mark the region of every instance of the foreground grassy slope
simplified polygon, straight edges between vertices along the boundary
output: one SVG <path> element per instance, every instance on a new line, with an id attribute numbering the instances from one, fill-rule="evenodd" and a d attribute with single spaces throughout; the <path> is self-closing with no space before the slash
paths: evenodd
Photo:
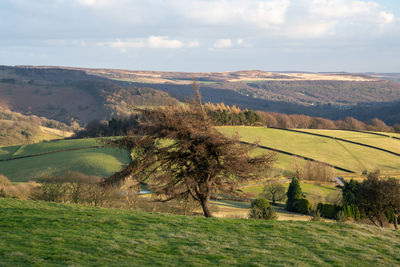
<path id="1" fill-rule="evenodd" d="M 0 173 L 6 175 L 11 181 L 18 182 L 26 181 L 50 175 L 61 175 L 68 171 L 76 171 L 90 175 L 107 176 L 119 170 L 125 164 L 129 163 L 130 157 L 126 151 L 110 148 L 88 148 L 100 144 L 94 139 L 81 139 L 79 140 L 65 140 L 54 142 L 47 142 L 36 144 L 13 147 L 6 147 L 0 148 L 0 159 L 18 157 L 47 152 L 83 148 L 82 150 L 66 151 L 26 158 L 0 162 Z"/>
<path id="2" fill-rule="evenodd" d="M 221 132 L 228 135 L 232 135 L 237 132 L 240 136 L 241 141 L 254 142 L 258 141 L 260 145 L 262 145 L 301 155 L 344 168 L 360 173 L 364 170 L 373 170 L 377 168 L 386 173 L 394 173 L 400 171 L 400 157 L 378 150 L 332 139 L 276 129 L 260 127 L 223 126 L 218 128 Z M 391 142 L 392 138 L 386 138 Z M 346 132 L 348 135 L 350 132 Z M 382 142 L 385 142 L 385 138 Z"/>
<path id="3" fill-rule="evenodd" d="M 70 205 L 9 199 L 0 199 L 0 265 L 101 265 L 126 266 L 161 265 L 165 266 L 202 265 L 252 265 L 256 266 L 275 265 L 312 265 L 393 266 L 400 264 L 400 233 L 393 230 L 356 225 L 316 222 L 276 222 L 230 219 L 212 219 L 144 213 Z"/>

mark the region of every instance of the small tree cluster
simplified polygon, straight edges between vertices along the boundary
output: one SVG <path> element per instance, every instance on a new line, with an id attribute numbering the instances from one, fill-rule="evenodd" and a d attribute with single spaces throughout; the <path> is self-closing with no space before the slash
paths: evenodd
<path id="1" fill-rule="evenodd" d="M 332 180 L 334 176 L 333 168 L 331 166 L 324 164 L 315 162 L 307 161 L 303 162 L 303 160 L 300 164 L 296 164 L 296 177 L 300 180 L 312 180 L 316 181 L 327 182 L 332 181 Z"/>
<path id="2" fill-rule="evenodd" d="M 345 207 L 344 212 L 346 213 L 346 209 L 352 211 L 347 211 L 356 214 L 353 216 L 359 216 L 357 209 L 359 210 L 360 216 L 368 218 L 374 225 L 382 227 L 387 221 L 392 222 L 395 228 L 398 229 L 398 221 L 400 214 L 400 183 L 398 179 L 393 178 L 379 179 L 379 172 L 373 172 L 368 175 L 367 179 L 360 183 L 353 180 L 345 184 L 342 190 Z"/>
<path id="3" fill-rule="evenodd" d="M 253 200 L 251 204 L 250 212 L 249 213 L 249 218 L 255 219 L 259 219 L 272 220 L 276 219 L 277 217 L 276 213 L 265 198 L 258 198 L 254 200 Z"/>
<path id="4" fill-rule="evenodd" d="M 389 132 L 400 132 L 399 124 L 392 127 L 387 125 L 381 120 L 377 118 L 373 118 L 370 123 L 366 123 L 358 120 L 352 117 L 347 117 L 343 119 L 335 121 L 323 118 L 317 117 L 312 117 L 305 115 L 294 114 L 290 115 L 286 114 L 271 112 L 267 112 L 257 111 L 263 122 L 265 126 L 271 127 L 288 128 L 311 129 L 336 129 L 359 130 Z"/>
<path id="5" fill-rule="evenodd" d="M 4 197 L 3 198 L 7 197 L 23 199 L 27 199 L 30 196 L 31 192 L 37 185 L 35 182 L 31 182 L 14 184 L 10 182 L 8 178 L 5 176 L 0 174 L 0 197 Z"/>
<path id="6" fill-rule="evenodd" d="M 297 178 L 293 178 L 290 184 L 287 192 L 287 196 L 286 209 L 289 211 L 297 212 L 305 214 L 309 214 L 311 210 L 311 203 L 306 199 L 303 196 L 299 181 Z"/>
<path id="7" fill-rule="evenodd" d="M 87 204 L 94 206 L 101 206 L 105 203 L 103 202 L 112 200 L 116 193 L 121 193 L 114 190 L 101 186 L 100 182 L 102 178 L 95 176 L 87 176 L 80 173 L 71 172 L 61 177 L 50 177 L 39 179 L 39 186 L 32 191 L 31 198 L 33 199 L 56 202 Z"/>

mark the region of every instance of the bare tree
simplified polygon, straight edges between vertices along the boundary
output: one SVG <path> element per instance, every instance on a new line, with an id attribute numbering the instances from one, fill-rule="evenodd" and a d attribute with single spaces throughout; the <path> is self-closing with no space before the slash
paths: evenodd
<path id="1" fill-rule="evenodd" d="M 225 136 L 213 128 L 203 109 L 197 84 L 193 81 L 193 87 L 196 94 L 194 100 L 184 107 L 172 106 L 156 109 L 137 109 L 143 115 L 137 135 L 127 136 L 118 140 L 110 141 L 111 145 L 134 151 L 131 163 L 121 171 L 111 176 L 104 181 L 105 184 L 114 184 L 122 181 L 129 177 L 148 183 L 152 191 L 161 197 L 162 202 L 174 199 L 184 199 L 189 196 L 200 203 L 206 217 L 212 217 L 209 207 L 210 197 L 212 193 L 238 194 L 237 187 L 238 183 L 251 179 L 255 179 L 265 176 L 275 160 L 275 154 L 265 154 L 251 158 L 250 152 L 256 147 L 240 144 L 238 138 Z"/>
<path id="2" fill-rule="evenodd" d="M 278 182 L 274 181 L 275 182 L 271 182 L 264 186 L 263 193 L 262 191 L 262 196 L 266 198 L 267 199 L 272 201 L 272 205 L 276 205 L 276 201 L 281 201 L 285 199 L 286 195 L 286 190 L 284 186 Z"/>

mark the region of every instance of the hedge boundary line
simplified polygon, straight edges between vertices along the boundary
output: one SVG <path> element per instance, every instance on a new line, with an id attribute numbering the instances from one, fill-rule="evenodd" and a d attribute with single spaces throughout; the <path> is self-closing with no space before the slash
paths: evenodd
<path id="1" fill-rule="evenodd" d="M 282 128 L 274 127 L 268 127 L 268 128 L 281 130 L 293 132 L 301 133 L 315 136 L 332 139 L 345 142 L 370 148 L 385 152 L 400 157 L 400 153 L 398 153 L 382 148 L 370 145 L 348 140 L 341 138 L 331 136 L 320 134 L 302 131 L 300 130 Z"/>
<path id="2" fill-rule="evenodd" d="M 51 154 L 56 153 L 72 151 L 83 150 L 90 149 L 101 148 L 105 146 L 89 146 L 91 147 L 75 148 L 65 149 L 61 150 L 57 150 L 46 152 L 33 154 L 24 156 L 14 157 L 15 158 L 0 159 L 0 162 L 22 159 L 26 158 L 39 156 Z"/>
<path id="3" fill-rule="evenodd" d="M 272 151 L 287 155 L 292 156 L 293 156 L 304 159 L 305 160 L 322 164 L 326 166 L 332 167 L 332 168 L 349 173 L 357 173 L 355 172 L 338 166 L 332 165 L 328 163 L 320 161 L 310 158 L 300 155 L 285 151 L 269 147 L 252 143 L 241 141 L 240 142 L 240 143 L 250 145 L 255 145 L 256 147 Z"/>

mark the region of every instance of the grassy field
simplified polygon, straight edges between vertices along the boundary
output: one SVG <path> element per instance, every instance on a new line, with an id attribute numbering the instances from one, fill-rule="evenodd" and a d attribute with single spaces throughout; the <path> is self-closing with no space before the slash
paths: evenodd
<path id="1" fill-rule="evenodd" d="M 400 157 L 381 151 L 332 139 L 293 132 L 276 129 L 261 127 L 224 126 L 218 128 L 221 132 L 228 135 L 232 135 L 237 132 L 240 136 L 241 141 L 254 142 L 258 141 L 260 145 L 262 145 L 301 155 L 344 168 L 348 169 L 360 174 L 364 170 L 371 171 L 375 169 L 380 169 L 382 173 L 389 174 L 394 173 L 398 173 L 400 169 Z M 278 162 L 282 165 L 294 165 L 286 161 L 291 157 L 280 157 Z M 397 141 L 389 138 L 387 138 L 388 142 Z M 346 131 L 345 134 L 352 134 Z M 386 139 L 382 139 L 383 143 Z M 389 142 L 386 146 L 390 146 Z"/>
<path id="2" fill-rule="evenodd" d="M 85 266 L 89 265 L 138 266 L 160 265 L 165 266 L 245 265 L 252 266 L 291 266 L 295 265 L 306 266 L 394 266 L 400 264 L 400 232 L 388 229 L 379 229 L 371 226 L 321 222 L 267 221 L 189 217 L 96 208 L 82 206 L 8 199 L 0 199 L 0 266 L 34 265 L 39 266 L 53 265 Z"/>
<path id="3" fill-rule="evenodd" d="M 304 129 L 298 129 L 305 132 L 315 133 L 335 137 L 357 142 L 374 146 L 389 150 L 400 154 L 400 140 L 383 136 L 376 135 L 365 133 L 360 132 L 344 131 L 338 130 Z"/>
<path id="4" fill-rule="evenodd" d="M 130 162 L 130 157 L 127 152 L 111 148 L 92 148 L 88 149 L 60 152 L 32 157 L 0 162 L 0 173 L 6 176 L 13 182 L 20 182 L 32 180 L 50 175 L 61 175 L 68 171 L 75 171 L 90 175 L 107 176 L 121 169 L 121 167 Z M 45 142 L 36 144 L 13 147 L 6 147 L 0 148 L 0 158 L 10 158 L 66 149 L 84 148 L 99 145 L 95 139 L 83 139 L 79 140 L 65 140 L 53 142 Z"/>
<path id="5" fill-rule="evenodd" d="M 299 133 L 261 127 L 232 127 L 226 126 L 217 128 L 228 136 L 238 132 L 242 140 L 249 142 L 259 142 L 259 144 L 311 158 L 347 169 L 352 170 L 358 174 L 365 170 L 371 171 L 379 168 L 383 174 L 397 176 L 400 172 L 400 157 L 373 149 L 332 139 Z M 109 148 L 88 149 L 62 152 L 15 160 L 0 162 L 0 173 L 6 175 L 13 181 L 25 181 L 49 175 L 60 175 L 67 171 L 72 170 L 94 175 L 107 176 L 118 170 L 125 164 L 129 162 L 129 155 L 125 152 Z M 75 140 L 64 140 L 9 147 L 0 147 L 0 160 L 56 151 L 84 148 L 102 145 L 96 139 L 90 138 Z M 356 132 L 329 130 L 304 130 L 308 131 L 328 135 L 368 144 L 400 152 L 400 141 L 395 139 Z M 290 176 L 295 172 L 296 166 L 301 166 L 306 161 L 289 155 L 278 154 L 278 160 L 275 164 L 271 176 L 285 175 Z M 264 153 L 268 150 L 256 149 L 255 154 Z M 345 173 L 336 170 L 335 174 L 343 177 Z"/>
<path id="6" fill-rule="evenodd" d="M 338 195 L 341 195 L 341 191 L 332 184 L 325 185 L 308 182 L 301 182 L 301 188 L 303 193 L 307 199 L 311 202 L 313 209 L 315 209 L 317 204 L 321 202 L 325 202 L 330 203 L 334 202 L 338 197 Z M 239 188 L 244 192 L 253 194 L 255 198 L 263 191 L 264 185 L 249 185 Z M 282 210 L 285 207 L 281 207 L 283 208 L 277 210 L 279 216 L 284 221 L 287 217 L 286 211 Z M 293 220 L 302 219 L 297 217 L 298 214 L 291 214 Z M 289 182 L 281 184 L 286 188 L 286 192 L 289 186 Z M 280 202 L 284 206 L 285 202 Z"/>
<path id="7" fill-rule="evenodd" d="M 14 146 L 6 147 L 0 147 L 0 159 L 6 159 L 20 157 L 37 154 L 55 151 L 69 149 L 85 148 L 102 145 L 94 138 L 89 138 L 87 139 L 78 139 L 64 140 L 44 142 L 32 144 Z"/>
<path id="8" fill-rule="evenodd" d="M 325 185 L 317 184 L 306 182 L 300 182 L 301 188 L 303 192 L 306 196 L 309 195 L 321 196 L 326 197 L 331 194 L 337 191 L 338 189 L 333 185 Z M 241 187 L 242 191 L 254 194 L 256 196 L 262 192 L 264 187 L 264 185 L 250 185 Z M 289 182 L 287 182 L 281 184 L 287 189 L 289 186 Z"/>
<path id="9" fill-rule="evenodd" d="M 96 141 L 93 137 L 88 139 L 79 139 L 63 140 L 52 142 L 43 142 L 34 144 L 26 145 L 22 145 L 11 157 L 18 157 L 49 152 L 54 151 L 59 151 L 67 149 L 85 148 L 90 147 L 103 145 Z"/>

